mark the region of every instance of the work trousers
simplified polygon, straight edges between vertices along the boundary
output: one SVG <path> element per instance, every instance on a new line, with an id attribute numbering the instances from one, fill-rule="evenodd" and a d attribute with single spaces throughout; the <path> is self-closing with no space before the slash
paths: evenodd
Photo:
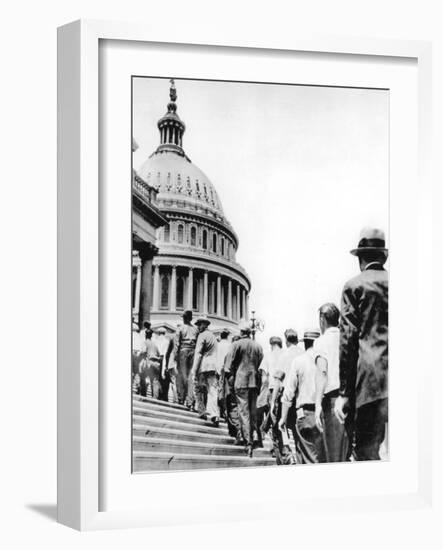
<path id="1" fill-rule="evenodd" d="M 337 397 L 328 397 L 327 395 L 323 397 L 322 406 L 324 432 L 323 432 L 325 451 L 325 458 L 326 462 L 343 462 L 349 459 L 349 440 L 346 428 L 336 417 L 334 413 L 334 408 Z"/>
<path id="2" fill-rule="evenodd" d="M 386 424 L 388 421 L 388 399 L 384 398 L 362 406 L 358 408 L 355 415 L 354 428 L 354 435 L 355 441 L 354 454 L 356 461 L 375 460 L 380 460 L 380 447 L 385 437 L 386 429 Z"/>
<path id="3" fill-rule="evenodd" d="M 257 427 L 256 423 L 257 415 L 256 405 L 257 397 L 257 388 L 241 388 L 235 390 L 237 401 L 242 436 L 246 443 L 248 445 L 252 446 L 254 430 L 257 431 Z"/>
<path id="4" fill-rule="evenodd" d="M 191 379 L 191 370 L 193 365 L 195 348 L 191 347 L 184 347 L 179 350 L 177 360 L 177 371 L 176 382 L 178 403 L 190 406 L 192 405 L 194 399 L 193 392 L 193 385 Z"/>
<path id="5" fill-rule="evenodd" d="M 178 400 L 177 397 L 176 384 L 176 380 L 175 371 L 172 369 L 165 369 L 162 375 L 160 380 L 161 388 L 161 395 L 160 399 L 164 401 L 169 401 L 169 391 L 171 388 L 172 392 L 173 401 L 175 404 Z"/>
<path id="6" fill-rule="evenodd" d="M 228 432 L 230 436 L 240 440 L 242 437 L 237 401 L 234 390 L 232 377 L 227 377 L 225 373 L 222 373 L 219 382 L 219 387 L 222 382 L 224 387 L 222 393 L 223 397 L 220 402 L 223 404 L 223 408 L 224 416 L 226 420 L 228 428 Z M 219 392 L 219 401 L 220 399 L 220 390 Z"/>
<path id="7" fill-rule="evenodd" d="M 149 377 L 152 390 L 152 397 L 156 399 L 160 399 L 161 395 L 160 369 L 160 367 L 156 365 L 152 365 L 147 368 L 145 368 L 140 379 L 144 381 L 144 385 L 146 385 L 146 373 Z M 141 395 L 146 395 L 146 389 L 144 394 Z"/>
<path id="8" fill-rule="evenodd" d="M 194 388 L 195 404 L 197 411 L 200 415 L 206 415 L 209 419 L 217 418 L 218 420 L 220 414 L 218 404 L 218 375 L 214 370 L 209 372 L 202 372 L 197 375 Z"/>
<path id="9" fill-rule="evenodd" d="M 296 451 L 297 463 L 304 463 L 302 464 L 325 462 L 325 452 L 322 434 L 316 426 L 315 413 L 309 410 L 303 410 L 304 417 L 300 418 L 299 416 L 295 422 L 296 438 Z"/>

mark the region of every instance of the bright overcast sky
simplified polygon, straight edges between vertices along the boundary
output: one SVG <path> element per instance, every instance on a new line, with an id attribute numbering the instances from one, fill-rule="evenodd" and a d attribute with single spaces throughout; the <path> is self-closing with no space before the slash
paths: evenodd
<path id="1" fill-rule="evenodd" d="M 264 345 L 271 335 L 281 335 L 289 326 L 302 333 L 303 329 L 318 325 L 317 310 L 326 301 L 339 303 L 343 282 L 358 273 L 358 262 L 348 251 L 357 245 L 360 228 L 373 224 L 388 232 L 389 155 L 388 144 L 388 121 L 389 95 L 387 91 L 280 85 L 176 80 L 178 113 L 186 125 L 183 143 L 186 154 L 210 179 L 219 194 L 225 213 L 240 238 L 237 260 L 247 270 L 252 282 L 250 307 L 265 323 L 265 332 L 258 338 Z M 159 144 L 157 121 L 165 113 L 169 95 L 169 81 L 164 79 L 141 78 L 134 80 L 133 131 L 139 147 L 134 156 L 134 167 L 138 168 Z"/>

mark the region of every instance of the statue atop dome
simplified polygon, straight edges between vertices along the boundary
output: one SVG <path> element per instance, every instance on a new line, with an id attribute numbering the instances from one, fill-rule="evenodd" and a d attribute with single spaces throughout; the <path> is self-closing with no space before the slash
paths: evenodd
<path id="1" fill-rule="evenodd" d="M 167 112 L 158 122 L 158 126 L 160 133 L 160 144 L 156 151 L 161 153 L 165 151 L 174 152 L 182 156 L 185 156 L 182 145 L 183 141 L 183 136 L 185 129 L 185 125 L 176 112 L 177 108 L 176 99 L 177 101 L 177 92 L 174 79 L 172 78 L 169 80 L 170 84 L 169 96 L 170 100 L 167 106 Z"/>
<path id="2" fill-rule="evenodd" d="M 175 86 L 175 82 L 173 78 L 171 78 L 170 81 L 171 86 L 170 87 L 170 98 L 171 102 L 176 102 L 177 98 L 177 94 Z"/>

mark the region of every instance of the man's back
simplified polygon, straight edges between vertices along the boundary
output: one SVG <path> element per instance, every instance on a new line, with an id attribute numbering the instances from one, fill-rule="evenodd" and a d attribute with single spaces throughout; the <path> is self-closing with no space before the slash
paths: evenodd
<path id="1" fill-rule="evenodd" d="M 232 347 L 231 366 L 231 372 L 235 374 L 235 381 L 234 385 L 235 389 L 246 388 L 253 388 L 257 387 L 257 378 L 258 368 L 263 358 L 263 353 L 261 345 L 249 338 L 244 337 L 235 342 Z"/>
<path id="2" fill-rule="evenodd" d="M 200 372 L 217 371 L 217 361 L 218 355 L 217 351 L 218 347 L 218 343 L 216 338 L 210 330 L 205 330 L 199 334 L 197 341 L 195 352 L 196 357 L 201 354 L 202 360 L 200 367 Z"/>
<path id="3" fill-rule="evenodd" d="M 191 324 L 186 323 L 180 326 L 176 334 L 176 342 L 177 348 L 184 347 L 194 347 L 199 333 L 197 327 Z"/>
<path id="4" fill-rule="evenodd" d="M 281 352 L 274 370 L 274 377 L 279 379 L 280 381 L 284 381 L 287 374 L 295 358 L 305 353 L 303 349 L 299 347 L 295 344 L 289 346 Z"/>
<path id="5" fill-rule="evenodd" d="M 295 397 L 297 408 L 306 405 L 310 405 L 315 403 L 315 375 L 316 371 L 314 355 L 314 350 L 311 348 L 306 351 L 298 354 L 294 357 L 286 375 L 283 396 L 283 402 L 292 403 Z"/>
<path id="6" fill-rule="evenodd" d="M 340 331 L 340 367 L 341 389 L 345 395 L 352 395 L 354 387 L 357 407 L 388 396 L 388 273 L 378 263 L 346 283 L 343 290 L 342 301 Z"/>
<path id="7" fill-rule="evenodd" d="M 268 377 L 269 389 L 273 388 L 275 384 L 274 378 L 275 376 L 275 371 L 280 357 L 283 352 L 282 348 L 276 347 L 276 348 L 265 353 L 262 361 L 259 368 Z"/>

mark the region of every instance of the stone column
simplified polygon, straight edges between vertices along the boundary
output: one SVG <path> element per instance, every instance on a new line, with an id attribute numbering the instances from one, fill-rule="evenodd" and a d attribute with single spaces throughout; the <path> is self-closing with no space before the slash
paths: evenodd
<path id="1" fill-rule="evenodd" d="M 216 314 L 219 316 L 223 315 L 222 314 L 222 301 L 221 282 L 221 277 L 219 274 L 217 277 L 217 305 Z"/>
<path id="2" fill-rule="evenodd" d="M 240 286 L 237 282 L 236 287 L 236 299 L 237 297 L 236 304 L 237 308 L 236 306 L 237 311 L 236 314 L 237 320 L 240 320 Z"/>
<path id="3" fill-rule="evenodd" d="M 154 267 L 153 286 L 153 294 L 152 307 L 154 311 L 159 309 L 159 300 L 160 284 L 159 265 L 155 265 Z"/>
<path id="4" fill-rule="evenodd" d="M 208 271 L 204 270 L 203 289 L 203 314 L 207 315 L 208 313 Z"/>
<path id="5" fill-rule="evenodd" d="M 139 325 L 141 326 L 143 322 L 150 319 L 150 313 L 152 302 L 152 264 L 153 252 L 148 246 L 144 249 L 139 250 L 139 254 L 141 261 L 140 292 L 140 298 L 138 316 Z"/>
<path id="6" fill-rule="evenodd" d="M 233 280 L 229 279 L 228 284 L 228 288 L 227 293 L 228 291 L 227 302 L 227 317 L 230 319 L 232 319 L 232 281 Z"/>
<path id="7" fill-rule="evenodd" d="M 170 310 L 174 312 L 176 311 L 176 266 L 174 265 L 172 266 L 171 283 L 171 289 L 170 306 Z"/>
<path id="8" fill-rule="evenodd" d="M 134 294 L 134 299 L 133 316 L 136 320 L 138 318 L 140 306 L 141 282 L 141 260 L 137 251 L 133 251 L 133 266 L 136 267 L 136 284 Z"/>
<path id="9" fill-rule="evenodd" d="M 191 267 L 189 268 L 188 277 L 188 294 L 187 299 L 188 297 L 187 304 L 187 309 L 192 311 L 193 307 L 193 268 Z"/>
<path id="10" fill-rule="evenodd" d="M 246 319 L 249 319 L 249 295 L 246 291 L 245 296 L 245 307 Z"/>

